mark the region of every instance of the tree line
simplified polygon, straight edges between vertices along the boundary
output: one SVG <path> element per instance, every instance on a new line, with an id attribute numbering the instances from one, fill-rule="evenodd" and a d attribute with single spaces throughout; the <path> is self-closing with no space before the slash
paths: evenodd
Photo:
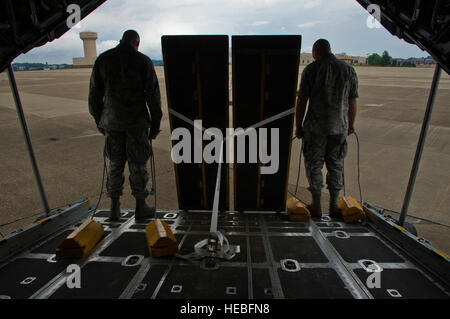
<path id="1" fill-rule="evenodd" d="M 393 62 L 393 58 L 389 55 L 388 51 L 384 51 L 381 56 L 379 54 L 375 53 L 372 54 L 368 56 L 368 64 L 374 66 L 397 66 L 397 64 Z M 417 66 L 413 63 L 405 61 L 405 62 L 400 65 L 403 67 L 413 67 Z"/>

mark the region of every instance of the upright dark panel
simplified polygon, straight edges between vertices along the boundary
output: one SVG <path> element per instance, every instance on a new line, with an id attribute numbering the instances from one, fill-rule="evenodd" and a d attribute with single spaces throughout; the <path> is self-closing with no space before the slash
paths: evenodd
<path id="1" fill-rule="evenodd" d="M 233 120 L 234 128 L 246 128 L 270 117 L 293 108 L 295 104 L 295 95 L 297 87 L 299 58 L 301 46 L 301 36 L 232 36 L 233 88 Z M 279 154 L 279 167 L 277 172 L 273 174 L 261 174 L 261 163 L 258 156 L 258 163 L 248 163 L 248 156 L 249 145 L 246 143 L 246 163 L 237 163 L 235 154 L 234 187 L 235 199 L 235 210 L 268 210 L 281 211 L 285 209 L 289 168 L 289 163 L 294 115 L 292 114 L 263 126 L 268 129 L 267 142 L 268 150 L 275 149 L 277 145 L 271 145 L 271 128 L 279 128 L 279 141 L 277 141 Z"/>
<path id="2" fill-rule="evenodd" d="M 229 93 L 228 89 L 229 67 L 229 49 L 228 36 L 162 36 L 162 43 L 168 106 L 172 109 L 193 121 L 201 119 L 203 128 L 214 127 L 220 129 L 225 137 L 229 119 Z M 175 170 L 177 186 L 179 208 L 184 210 L 207 209 L 212 209 L 218 165 L 217 163 L 208 164 L 204 162 L 200 163 L 194 163 L 194 127 L 170 113 L 169 115 L 171 130 L 181 127 L 188 129 L 192 137 L 191 142 L 192 148 L 191 163 L 185 163 L 175 164 Z M 221 173 L 221 185 L 220 210 L 228 209 L 228 186 L 227 165 L 223 163 Z M 206 146 L 209 141 L 204 141 L 202 147 Z M 178 141 L 173 141 L 174 146 Z"/>

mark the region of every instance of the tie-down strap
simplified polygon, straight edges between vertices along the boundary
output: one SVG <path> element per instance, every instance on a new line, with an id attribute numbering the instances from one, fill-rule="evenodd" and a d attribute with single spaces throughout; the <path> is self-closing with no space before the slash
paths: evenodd
<path id="1" fill-rule="evenodd" d="M 176 257 L 188 260 L 199 260 L 204 258 L 213 256 L 220 259 L 231 260 L 236 254 L 240 252 L 240 245 L 230 245 L 228 240 L 219 230 L 215 234 L 211 234 L 210 238 L 204 239 L 198 242 L 194 246 L 194 252 L 185 255 L 181 255 L 177 254 Z M 215 239 L 213 235 L 217 236 Z"/>

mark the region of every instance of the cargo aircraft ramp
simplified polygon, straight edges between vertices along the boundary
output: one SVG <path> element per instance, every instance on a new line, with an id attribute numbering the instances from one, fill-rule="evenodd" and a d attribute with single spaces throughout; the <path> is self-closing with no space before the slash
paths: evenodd
<path id="1" fill-rule="evenodd" d="M 442 284 L 448 281 L 448 262 L 445 257 L 427 247 L 426 243 L 418 242 L 404 230 L 399 229 L 375 207 L 369 207 L 367 222 L 350 224 L 324 216 L 307 222 L 290 222 L 285 214 L 267 212 L 248 214 L 233 212 L 220 213 L 218 225 L 231 243 L 239 246 L 239 251 L 232 260 L 220 260 L 213 269 L 208 269 L 202 260 L 190 261 L 175 257 L 150 257 L 145 237 L 145 227 L 149 221 L 135 222 L 133 211 L 122 210 L 122 217 L 119 222 L 111 222 L 108 217 L 109 211 L 100 210 L 95 213 L 93 219 L 102 223 L 105 232 L 104 237 L 86 257 L 80 260 L 55 260 L 55 249 L 79 223 L 69 226 L 34 244 L 30 248 L 4 263 L 0 271 L 0 295 L 4 298 L 111 298 L 158 299 L 178 298 L 201 299 L 218 298 L 222 299 L 309 298 L 449 298 L 449 287 Z M 209 236 L 211 213 L 201 212 L 158 211 L 156 216 L 169 224 L 178 242 L 180 254 L 192 253 L 195 243 Z M 81 288 L 69 288 L 72 272 L 66 272 L 70 264 L 77 264 L 81 269 Z M 425 269 L 432 269 L 436 263 L 447 269 L 446 278 L 438 278 Z M 78 210 L 89 215 L 88 207 L 84 201 L 67 210 Z M 422 257 L 414 256 L 403 250 L 412 245 L 421 251 Z M 380 269 L 380 287 L 375 289 L 376 280 L 369 277 Z M 59 221 L 53 220 L 35 227 L 43 227 Z"/>

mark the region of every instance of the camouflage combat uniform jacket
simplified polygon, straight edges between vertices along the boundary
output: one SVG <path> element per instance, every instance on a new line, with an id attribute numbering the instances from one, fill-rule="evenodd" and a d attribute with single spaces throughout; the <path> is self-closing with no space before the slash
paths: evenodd
<path id="1" fill-rule="evenodd" d="M 338 60 L 333 54 L 329 54 L 306 66 L 303 72 L 298 96 L 309 100 L 309 106 L 303 126 L 303 131 L 321 135 L 334 135 L 347 133 L 348 128 L 348 99 L 358 98 L 358 81 L 356 73 L 353 67 L 345 62 Z"/>
<path id="2" fill-rule="evenodd" d="M 89 103 L 89 110 L 99 128 L 103 128 L 107 131 L 124 131 L 137 128 L 151 128 L 155 131 L 159 130 L 162 115 L 160 93 L 158 82 L 152 61 L 145 55 L 139 52 L 129 45 L 121 43 L 114 48 L 103 53 L 96 59 L 90 80 Z M 150 110 L 151 120 L 149 116 Z"/>

